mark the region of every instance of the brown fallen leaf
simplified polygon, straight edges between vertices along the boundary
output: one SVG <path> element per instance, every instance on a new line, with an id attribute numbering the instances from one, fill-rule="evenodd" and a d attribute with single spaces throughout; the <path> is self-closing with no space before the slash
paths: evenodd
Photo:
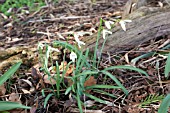
<path id="1" fill-rule="evenodd" d="M 1 96 L 5 95 L 6 91 L 6 89 L 3 83 L 0 87 L 0 96 Z"/>
<path id="2" fill-rule="evenodd" d="M 86 82 L 85 80 L 84 87 L 89 86 L 97 85 L 96 84 L 97 82 L 95 78 L 93 77 L 95 76 L 90 76 L 90 77 Z M 89 92 L 88 93 L 92 90 L 88 90 L 85 92 Z"/>
<path id="3" fill-rule="evenodd" d="M 16 93 L 11 93 L 9 96 L 9 100 L 8 98 L 9 101 L 21 103 L 21 101 L 19 95 Z"/>
<path id="4" fill-rule="evenodd" d="M 37 108 L 35 107 L 31 107 L 30 112 L 31 113 L 36 113 Z"/>
<path id="5" fill-rule="evenodd" d="M 60 67 L 59 65 L 59 70 L 62 71 L 66 69 L 67 63 L 65 60 L 63 63 L 62 61 Z"/>
<path id="6" fill-rule="evenodd" d="M 49 79 L 48 75 L 45 75 L 44 77 L 44 81 L 45 83 L 53 85 L 56 84 L 56 80 L 52 77 Z"/>

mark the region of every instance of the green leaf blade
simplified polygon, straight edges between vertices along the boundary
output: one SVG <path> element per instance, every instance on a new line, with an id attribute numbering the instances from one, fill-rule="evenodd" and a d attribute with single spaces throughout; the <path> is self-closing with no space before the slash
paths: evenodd
<path id="1" fill-rule="evenodd" d="M 126 95 L 128 94 L 128 90 L 123 86 L 117 78 L 107 71 L 103 70 L 101 72 L 106 75 L 110 77 L 120 88 L 121 86 L 121 88 Z"/>
<path id="2" fill-rule="evenodd" d="M 163 100 L 158 110 L 158 113 L 169 113 L 167 112 L 170 105 L 170 94 L 168 94 Z"/>
<path id="3" fill-rule="evenodd" d="M 170 54 L 169 52 L 168 56 L 165 67 L 164 74 L 165 72 L 165 77 L 167 78 L 169 74 L 170 70 Z"/>
<path id="4" fill-rule="evenodd" d="M 136 71 L 143 74 L 147 76 L 149 76 L 146 72 L 141 69 L 131 66 L 127 66 L 122 65 L 118 66 L 112 66 L 105 69 L 105 71 L 117 69 L 126 69 Z"/>
<path id="5" fill-rule="evenodd" d="M 5 81 L 6 83 L 6 79 L 7 80 L 17 71 L 21 64 L 21 62 L 17 62 L 19 63 L 14 64 L 11 68 L 0 77 L 0 85 L 2 85 Z"/>
<path id="6" fill-rule="evenodd" d="M 0 111 L 10 110 L 18 108 L 27 109 L 31 109 L 31 107 L 26 106 L 19 103 L 7 101 L 0 101 Z"/>

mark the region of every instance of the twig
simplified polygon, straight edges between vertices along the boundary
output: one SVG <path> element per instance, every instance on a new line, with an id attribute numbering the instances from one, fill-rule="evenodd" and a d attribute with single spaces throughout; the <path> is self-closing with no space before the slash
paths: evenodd
<path id="1" fill-rule="evenodd" d="M 31 20 L 26 23 L 31 23 L 40 22 L 53 21 L 63 20 L 67 20 L 72 19 L 70 20 L 78 19 L 87 18 L 91 18 L 93 16 L 71 16 L 67 17 L 62 17 L 58 18 L 46 19 L 32 20 Z"/>

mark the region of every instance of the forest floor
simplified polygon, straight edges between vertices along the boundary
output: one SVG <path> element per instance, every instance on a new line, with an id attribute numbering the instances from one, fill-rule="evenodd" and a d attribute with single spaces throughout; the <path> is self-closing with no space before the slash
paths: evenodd
<path id="1" fill-rule="evenodd" d="M 28 55 L 31 55 L 33 59 L 28 59 L 29 56 L 25 55 L 22 51 L 11 54 L 1 59 L 0 70 L 1 75 L 14 63 L 10 61 L 10 64 L 4 65 L 13 56 L 21 53 L 27 62 L 28 63 L 23 63 L 20 68 L 10 80 L 0 87 L 0 100 L 7 100 L 22 103 L 22 104 L 33 107 L 29 110 L 18 109 L 9 111 L 12 113 L 22 113 L 29 112 L 46 113 L 44 112 L 53 113 L 79 112 L 76 101 L 70 101 L 69 95 L 64 95 L 64 90 L 61 91 L 63 95 L 58 99 L 52 96 L 49 100 L 46 107 L 44 108 L 45 97 L 42 96 L 42 89 L 47 89 L 52 87 L 52 84 L 50 83 L 44 78 L 45 74 L 39 69 L 42 65 L 38 58 L 38 51 L 37 49 L 38 43 L 46 43 L 50 45 L 54 40 L 65 41 L 75 45 L 74 37 L 70 33 L 77 32 L 86 32 L 88 37 L 89 33 L 97 33 L 101 18 L 105 20 L 110 20 L 120 18 L 123 8 L 123 7 L 127 0 L 114 0 L 111 2 L 105 2 L 101 0 L 93 4 L 86 2 L 59 2 L 56 6 L 44 7 L 37 11 L 32 13 L 26 13 L 18 12 L 10 18 L 0 15 L 0 51 L 6 51 L 11 48 L 26 47 L 28 52 L 33 51 Z M 134 71 L 119 69 L 110 72 L 119 80 L 120 80 L 123 85 L 130 92 L 127 96 L 120 90 L 103 89 L 106 91 L 115 93 L 117 97 L 113 98 L 91 91 L 91 94 L 108 101 L 113 102 L 113 105 L 109 105 L 101 104 L 89 99 L 89 101 L 92 105 L 86 108 L 89 113 L 140 113 L 156 113 L 159 107 L 162 98 L 166 96 L 166 94 L 170 93 L 170 80 L 165 78 L 164 73 L 167 57 L 162 53 L 167 53 L 168 50 L 161 50 L 160 48 L 167 46 L 170 42 L 170 35 L 156 38 L 127 51 L 121 51 L 113 54 L 103 53 L 106 57 L 101 60 L 100 67 L 102 69 L 110 66 L 123 65 L 132 65 L 141 69 L 148 73 L 149 77 L 146 76 Z M 102 75 L 95 79 L 97 84 L 115 84 L 112 80 Z M 63 60 L 63 54 L 61 51 L 57 59 L 60 65 Z M 153 54 L 139 58 L 135 63 L 134 59 L 140 56 L 151 52 L 155 52 Z M 47 96 L 52 91 L 45 91 Z M 82 36 L 81 38 L 86 38 L 86 36 Z M 15 57 L 21 57 L 20 55 Z"/>

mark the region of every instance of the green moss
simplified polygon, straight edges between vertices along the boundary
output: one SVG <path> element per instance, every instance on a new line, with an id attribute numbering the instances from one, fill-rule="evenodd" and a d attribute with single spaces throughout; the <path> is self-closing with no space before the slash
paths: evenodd
<path id="1" fill-rule="evenodd" d="M 44 0 L 6 0 L 6 2 L 2 4 L 0 4 L 0 13 L 3 13 L 8 16 L 11 14 L 7 11 L 11 8 L 17 8 L 26 7 L 24 6 L 29 7 L 29 9 L 35 9 L 36 10 L 40 8 L 40 7 L 45 5 L 45 4 Z M 34 7 L 36 6 L 36 8 Z M 36 5 L 35 4 L 36 2 Z"/>

